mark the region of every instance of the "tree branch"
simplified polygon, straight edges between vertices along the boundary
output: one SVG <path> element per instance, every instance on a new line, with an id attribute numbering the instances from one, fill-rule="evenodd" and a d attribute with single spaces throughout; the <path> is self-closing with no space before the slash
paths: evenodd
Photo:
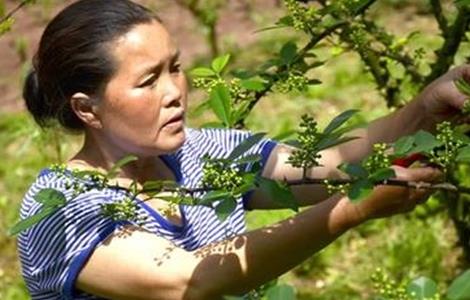
<path id="1" fill-rule="evenodd" d="M 441 31 L 443 36 L 446 37 L 448 33 L 448 22 L 442 11 L 442 6 L 440 2 L 440 0 L 430 0 L 431 8 L 437 22 Z"/>
<path id="2" fill-rule="evenodd" d="M 469 23 L 470 16 L 468 8 L 462 7 L 459 11 L 456 19 L 451 28 L 447 31 L 448 33 L 445 37 L 444 35 L 445 41 L 441 48 L 436 53 L 438 60 L 431 66 L 432 72 L 426 77 L 425 82 L 427 84 L 431 82 L 435 79 L 446 72 L 450 67 L 454 61 L 454 58 L 462 40 Z"/>

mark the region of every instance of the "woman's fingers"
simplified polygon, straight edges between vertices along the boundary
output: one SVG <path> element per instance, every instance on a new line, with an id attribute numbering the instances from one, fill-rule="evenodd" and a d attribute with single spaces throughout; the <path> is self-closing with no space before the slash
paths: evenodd
<path id="1" fill-rule="evenodd" d="M 443 179 L 443 173 L 439 169 L 430 167 L 416 168 L 406 168 L 395 166 L 393 168 L 395 171 L 397 179 L 405 181 L 418 182 L 437 182 Z"/>

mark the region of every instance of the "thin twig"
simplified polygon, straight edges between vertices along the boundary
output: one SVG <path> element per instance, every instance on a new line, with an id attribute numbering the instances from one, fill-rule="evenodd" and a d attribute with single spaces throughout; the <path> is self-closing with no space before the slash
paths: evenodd
<path id="1" fill-rule="evenodd" d="M 6 21 L 10 18 L 18 11 L 24 6 L 28 4 L 32 0 L 23 0 L 23 1 L 18 4 L 18 5 L 2 18 L 0 20 L 0 24 Z"/>

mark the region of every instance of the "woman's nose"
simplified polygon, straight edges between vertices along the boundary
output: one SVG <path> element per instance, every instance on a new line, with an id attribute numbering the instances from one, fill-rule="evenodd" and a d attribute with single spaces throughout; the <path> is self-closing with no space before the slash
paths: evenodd
<path id="1" fill-rule="evenodd" d="M 169 74 L 165 76 L 164 76 L 162 84 L 163 99 L 162 104 L 164 106 L 180 106 L 181 104 L 182 92 L 182 87 L 179 86 L 178 81 Z"/>

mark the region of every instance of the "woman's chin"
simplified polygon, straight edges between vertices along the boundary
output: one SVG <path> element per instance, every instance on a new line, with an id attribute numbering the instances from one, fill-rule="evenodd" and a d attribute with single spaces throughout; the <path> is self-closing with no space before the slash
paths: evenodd
<path id="1" fill-rule="evenodd" d="M 163 141 L 159 145 L 159 151 L 160 151 L 164 153 L 169 153 L 173 152 L 177 150 L 184 144 L 186 136 L 184 129 L 184 127 L 181 127 L 180 130 L 173 132 L 170 134 L 166 134 L 162 136 L 161 137 Z"/>

